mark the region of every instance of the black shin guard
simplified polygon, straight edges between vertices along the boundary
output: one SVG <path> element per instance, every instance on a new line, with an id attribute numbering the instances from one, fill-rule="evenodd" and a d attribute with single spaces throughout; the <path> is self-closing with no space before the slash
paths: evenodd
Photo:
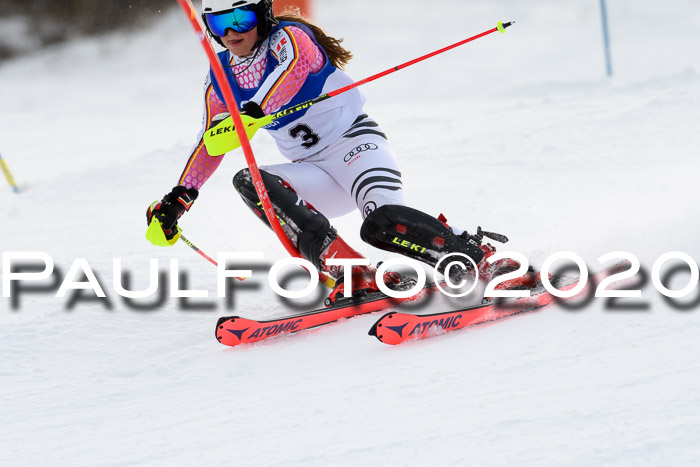
<path id="1" fill-rule="evenodd" d="M 462 253 L 473 259 L 477 265 L 485 254 L 474 239 L 466 239 L 456 235 L 439 220 L 420 211 L 402 205 L 385 205 L 380 207 L 367 216 L 361 228 L 361 236 L 362 240 L 377 248 L 401 254 L 434 266 L 438 263 L 441 258 L 450 253 Z M 470 270 L 473 266 L 469 261 L 465 259 L 465 267 Z"/>
<path id="2" fill-rule="evenodd" d="M 285 185 L 283 179 L 277 176 L 261 170 L 261 175 L 272 205 L 285 232 L 302 256 L 313 264 L 317 269 L 321 269 L 321 254 L 328 245 L 337 237 L 337 233 L 325 216 L 308 206 L 289 186 Z M 233 179 L 233 185 L 248 206 L 269 226 L 269 222 L 263 210 L 248 168 L 238 172 Z"/>

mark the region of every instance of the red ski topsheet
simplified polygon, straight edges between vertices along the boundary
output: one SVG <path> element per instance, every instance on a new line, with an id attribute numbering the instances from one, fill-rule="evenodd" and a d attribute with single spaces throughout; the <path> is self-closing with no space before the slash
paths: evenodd
<path id="1" fill-rule="evenodd" d="M 378 320 L 368 333 L 377 337 L 381 342 L 394 345 L 410 340 L 418 340 L 481 323 L 495 320 L 546 306 L 557 298 L 543 290 L 541 294 L 534 294 L 529 297 L 501 303 L 493 302 L 483 305 L 478 305 L 457 310 L 423 315 L 416 315 L 394 312 L 388 313 Z M 574 284 L 567 288 L 574 287 Z"/>
<path id="2" fill-rule="evenodd" d="M 219 318 L 216 329 L 216 338 L 223 344 L 231 346 L 263 340 L 284 334 L 291 333 L 324 325 L 345 318 L 386 309 L 401 303 L 421 299 L 438 288 L 435 284 L 429 284 L 411 298 L 398 299 L 380 295 L 379 298 L 359 300 L 355 303 L 347 303 L 273 320 L 263 321 L 252 320 L 235 316 Z"/>
<path id="3" fill-rule="evenodd" d="M 560 300 L 568 300 L 553 296 L 541 286 L 530 292 L 532 296 L 499 302 L 491 302 L 484 305 L 479 305 L 446 312 L 422 315 L 392 312 L 386 314 L 379 319 L 370 330 L 369 334 L 374 336 L 384 343 L 394 345 L 407 341 L 423 339 L 470 326 L 541 308 Z M 594 289 L 596 284 L 609 275 L 619 272 L 630 265 L 624 262 L 615 265 L 595 275 L 587 282 L 586 287 L 573 298 L 582 296 Z M 570 278 L 563 278 L 564 282 L 552 280 L 558 290 L 563 291 L 571 290 L 578 284 L 578 280 Z"/>

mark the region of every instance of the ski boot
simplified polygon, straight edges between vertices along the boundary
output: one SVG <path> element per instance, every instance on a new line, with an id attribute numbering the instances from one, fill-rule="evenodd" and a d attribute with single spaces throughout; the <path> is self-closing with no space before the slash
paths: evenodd
<path id="1" fill-rule="evenodd" d="M 377 268 L 370 266 L 352 266 L 352 297 L 357 298 L 363 297 L 370 293 L 380 291 L 376 281 Z M 335 287 L 328 297 L 324 301 L 325 306 L 330 306 L 340 299 L 346 297 L 344 282 L 344 274 L 340 274 Z M 402 277 L 398 272 L 392 271 L 386 271 L 383 276 L 384 283 L 390 287 L 398 285 L 402 282 Z"/>

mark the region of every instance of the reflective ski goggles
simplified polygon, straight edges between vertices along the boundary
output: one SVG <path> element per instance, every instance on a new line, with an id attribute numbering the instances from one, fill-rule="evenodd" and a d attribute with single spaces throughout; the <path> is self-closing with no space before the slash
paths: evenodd
<path id="1" fill-rule="evenodd" d="M 209 13 L 205 14 L 206 21 L 209 28 L 213 34 L 219 37 L 225 36 L 228 29 L 232 29 L 235 33 L 245 33 L 255 28 L 258 24 L 256 14 L 254 10 L 255 5 L 247 5 L 240 8 L 223 12 L 215 13 Z"/>

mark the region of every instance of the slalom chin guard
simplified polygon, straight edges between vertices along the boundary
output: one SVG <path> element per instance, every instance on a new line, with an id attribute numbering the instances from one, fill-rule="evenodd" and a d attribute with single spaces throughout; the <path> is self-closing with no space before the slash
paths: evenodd
<path id="1" fill-rule="evenodd" d="M 169 241 L 166 237 L 161 226 L 160 220 L 153 218 L 148 228 L 146 233 L 146 237 L 153 245 L 162 247 L 173 246 L 179 239 L 181 235 L 181 228 L 177 225 L 177 233 Z"/>

